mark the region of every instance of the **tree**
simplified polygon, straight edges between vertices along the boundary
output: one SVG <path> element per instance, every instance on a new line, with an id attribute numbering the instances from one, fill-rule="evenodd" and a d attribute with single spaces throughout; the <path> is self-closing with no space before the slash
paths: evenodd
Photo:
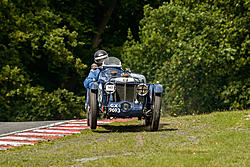
<path id="1" fill-rule="evenodd" d="M 0 84 L 2 88 L 0 92 L 0 109 L 1 121 L 12 120 L 64 119 L 67 117 L 79 116 L 82 111 L 83 103 L 83 99 L 84 91 L 82 82 L 88 73 L 87 65 L 90 65 L 93 61 L 93 54 L 97 48 L 101 48 L 107 50 L 111 55 L 120 56 L 120 49 L 123 43 L 126 39 L 128 26 L 135 34 L 138 30 L 137 24 L 143 15 L 143 6 L 148 3 L 156 6 L 162 3 L 159 1 L 149 2 L 146 0 L 121 1 L 111 0 L 100 1 L 84 0 L 38 0 L 30 1 L 8 0 L 4 0 L 0 2 L 0 38 L 1 42 L 0 47 Z M 70 110 L 74 110 L 70 115 Z"/>
<path id="2" fill-rule="evenodd" d="M 57 118 L 61 119 L 64 117 L 57 117 L 56 115 L 43 117 L 37 117 L 31 112 L 38 113 L 42 111 L 47 102 L 43 100 L 46 97 L 53 99 L 58 98 L 53 92 L 64 83 L 68 81 L 72 74 L 80 76 L 86 65 L 82 63 L 80 59 L 74 56 L 73 49 L 78 45 L 83 44 L 77 40 L 78 32 L 69 30 L 66 25 L 61 25 L 63 19 L 58 15 L 54 14 L 48 7 L 48 1 L 42 1 L 1 1 L 0 18 L 0 30 L 1 28 L 0 38 L 2 42 L 0 46 L 1 49 L 0 54 L 0 84 L 2 88 L 0 93 L 1 105 L 1 120 L 22 120 Z M 79 114 L 82 110 L 83 102 L 81 102 L 76 111 Z M 55 105 L 55 108 L 60 108 L 67 103 Z M 73 109 L 69 103 L 63 108 Z M 69 97 L 74 101 L 75 96 L 69 93 Z M 46 112 L 51 114 L 52 111 L 48 107 Z M 67 97 L 68 91 L 62 91 Z M 61 111 L 58 109 L 57 113 Z"/>
<path id="3" fill-rule="evenodd" d="M 139 36 L 140 40 L 136 41 L 130 33 L 129 40 L 125 43 L 122 57 L 127 66 L 137 72 L 141 72 L 147 76 L 150 80 L 154 81 L 158 80 L 163 84 L 165 92 L 164 100 L 165 106 L 172 114 L 186 114 L 210 112 L 215 110 L 230 109 L 241 109 L 249 107 L 249 69 L 248 47 L 249 39 L 249 26 L 247 13 L 248 9 L 247 2 L 243 0 L 238 3 L 231 1 L 224 3 L 220 0 L 213 3 L 181 1 L 165 3 L 156 10 L 147 5 L 144 10 L 144 17 L 141 21 Z M 235 8 L 231 12 L 230 8 Z M 236 6 L 231 7 L 232 4 Z"/>

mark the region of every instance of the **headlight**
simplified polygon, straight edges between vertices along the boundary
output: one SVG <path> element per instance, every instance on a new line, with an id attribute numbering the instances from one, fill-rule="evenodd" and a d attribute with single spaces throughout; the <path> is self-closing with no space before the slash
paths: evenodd
<path id="1" fill-rule="evenodd" d="M 145 84 L 139 84 L 137 87 L 137 93 L 141 96 L 145 96 L 148 92 L 148 86 Z"/>
<path id="2" fill-rule="evenodd" d="M 115 92 L 115 88 L 116 88 L 114 83 L 109 82 L 105 84 L 104 89 L 107 94 L 111 94 Z"/>

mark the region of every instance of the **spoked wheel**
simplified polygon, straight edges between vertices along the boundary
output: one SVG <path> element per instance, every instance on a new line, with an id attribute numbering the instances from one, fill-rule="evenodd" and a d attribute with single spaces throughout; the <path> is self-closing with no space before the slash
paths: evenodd
<path id="1" fill-rule="evenodd" d="M 151 128 L 150 126 L 151 131 L 157 131 L 159 127 L 160 116 L 161 112 L 161 94 L 155 94 L 154 97 L 153 108 L 152 119 Z"/>
<path id="2" fill-rule="evenodd" d="M 89 95 L 90 111 L 87 113 L 90 113 L 86 116 L 88 116 L 89 125 L 91 129 L 96 129 L 97 123 L 97 92 L 96 92 L 92 90 L 89 91 Z"/>

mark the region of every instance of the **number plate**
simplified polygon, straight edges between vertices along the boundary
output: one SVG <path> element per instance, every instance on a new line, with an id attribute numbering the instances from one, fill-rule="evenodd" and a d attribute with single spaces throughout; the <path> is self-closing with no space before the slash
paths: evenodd
<path id="1" fill-rule="evenodd" d="M 106 85 L 106 91 L 110 91 L 111 92 L 115 90 L 115 89 L 114 85 Z"/>
<path id="2" fill-rule="evenodd" d="M 120 113 L 120 108 L 110 108 L 108 109 L 110 113 Z"/>

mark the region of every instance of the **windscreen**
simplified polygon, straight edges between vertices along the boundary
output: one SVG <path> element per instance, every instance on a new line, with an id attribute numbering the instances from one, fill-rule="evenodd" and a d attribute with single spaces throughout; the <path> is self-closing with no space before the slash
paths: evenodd
<path id="1" fill-rule="evenodd" d="M 114 57 L 109 57 L 105 59 L 103 63 L 103 66 L 117 67 L 121 67 L 121 62 L 118 58 Z"/>

